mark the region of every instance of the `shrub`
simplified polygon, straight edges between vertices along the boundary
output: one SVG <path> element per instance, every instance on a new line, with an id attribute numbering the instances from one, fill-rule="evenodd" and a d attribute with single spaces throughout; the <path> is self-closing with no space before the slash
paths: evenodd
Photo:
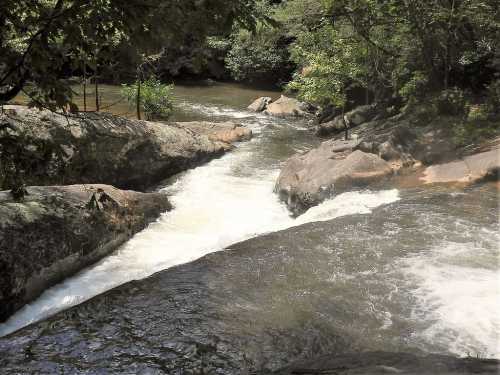
<path id="1" fill-rule="evenodd" d="M 467 117 L 469 121 L 483 121 L 488 120 L 488 119 L 490 115 L 490 109 L 488 105 L 483 104 L 481 105 L 476 105 L 470 106 L 470 108 L 468 113 L 468 117 Z"/>
<path id="2" fill-rule="evenodd" d="M 458 116 L 462 116 L 466 115 L 467 111 L 467 104 L 464 93 L 463 91 L 457 88 L 451 88 L 453 89 L 443 90 L 436 100 L 436 104 L 439 114 L 445 115 Z"/>
<path id="3" fill-rule="evenodd" d="M 406 101 L 417 100 L 417 101 L 423 98 L 425 95 L 428 84 L 428 77 L 424 72 L 420 71 L 415 71 L 412 75 L 410 79 L 400 88 L 399 93 Z"/>
<path id="4" fill-rule="evenodd" d="M 497 79 L 492 82 L 487 88 L 487 92 L 486 103 L 490 112 L 496 114 L 500 113 L 500 79 Z"/>
<path id="5" fill-rule="evenodd" d="M 166 119 L 173 113 L 173 85 L 167 85 L 162 83 L 156 78 L 152 77 L 145 81 L 141 82 L 140 91 L 140 106 L 147 120 L 158 119 Z M 138 81 L 130 85 L 122 85 L 122 96 L 125 97 L 131 107 L 135 107 L 137 103 L 138 85 Z"/>

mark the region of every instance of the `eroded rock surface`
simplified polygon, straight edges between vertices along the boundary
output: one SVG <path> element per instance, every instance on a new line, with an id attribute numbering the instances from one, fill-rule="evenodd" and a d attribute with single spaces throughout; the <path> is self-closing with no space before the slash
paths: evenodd
<path id="1" fill-rule="evenodd" d="M 482 179 L 490 177 L 498 179 L 500 168 L 500 149 L 494 149 L 487 152 L 467 156 L 460 160 L 454 161 L 449 163 L 439 164 L 427 167 L 424 172 L 422 179 L 425 183 L 438 183 L 455 182 L 472 183 Z"/>
<path id="2" fill-rule="evenodd" d="M 260 97 L 247 107 L 248 110 L 259 113 L 260 112 L 264 111 L 267 107 L 272 101 L 272 97 Z"/>
<path id="3" fill-rule="evenodd" d="M 269 115 L 280 117 L 307 117 L 312 115 L 307 109 L 307 104 L 303 103 L 296 99 L 287 97 L 281 94 L 281 97 L 275 101 L 268 105 L 264 112 Z"/>
<path id="4" fill-rule="evenodd" d="M 122 188 L 144 189 L 172 175 L 221 155 L 231 148 L 230 142 L 248 137 L 250 132 L 232 124 L 219 125 L 205 122 L 195 123 L 172 123 L 168 124 L 128 119 L 103 113 L 83 113 L 67 117 L 47 111 L 40 111 L 21 106 L 5 106 L 5 111 L 0 116 L 0 152 L 14 156 L 12 162 L 19 166 L 22 171 L 26 185 L 60 185 L 76 183 L 106 183 Z M 0 188 L 2 184 L 2 176 L 0 176 Z"/>
<path id="5" fill-rule="evenodd" d="M 390 165 L 378 156 L 372 153 L 366 153 L 360 150 L 352 151 L 359 146 L 359 141 L 324 141 L 321 146 L 306 153 L 296 155 L 289 159 L 282 169 L 277 181 L 275 190 L 293 213 L 298 214 L 334 195 L 358 187 L 365 187 L 391 175 L 393 171 Z"/>
<path id="6" fill-rule="evenodd" d="M 376 209 L 371 215 L 353 215 L 326 222 L 311 223 L 245 241 L 191 263 L 165 270 L 143 280 L 128 283 L 46 320 L 27 327 L 0 340 L 0 368 L 7 373 L 37 374 L 69 373 L 74 374 L 130 373 L 179 374 L 258 374 L 278 370 L 293 363 L 309 365 L 322 356 L 324 364 L 343 364 L 348 368 L 377 369 L 373 366 L 391 366 L 402 370 L 414 365 L 421 341 L 418 335 L 435 322 L 433 318 L 416 322 L 413 313 L 417 300 L 400 265 L 409 258 L 426 254 L 433 249 L 438 238 L 453 239 L 459 242 L 470 240 L 470 233 L 497 228 L 497 191 L 474 191 L 454 197 L 447 192 L 433 194 L 427 189 L 402 201 Z M 497 362 L 476 361 L 477 367 L 469 367 L 462 361 L 442 356 L 443 363 L 458 363 L 457 369 L 467 374 L 481 368 L 487 373 L 499 368 Z M 468 223 L 467 233 L 457 229 L 456 222 L 471 212 L 475 215 Z M 447 353 L 448 346 L 439 339 L 430 344 L 435 352 Z M 390 352 L 405 351 L 412 355 L 394 354 L 373 356 L 363 352 L 380 350 Z M 424 360 L 419 368 L 432 372 L 438 362 Z M 339 355 L 346 352 L 359 354 L 339 360 Z"/>
<path id="7" fill-rule="evenodd" d="M 370 121 L 377 115 L 377 111 L 375 106 L 371 105 L 363 105 L 365 106 L 360 106 L 348 112 L 344 115 L 339 115 L 332 119 L 326 122 L 323 122 L 316 126 L 315 130 L 317 135 L 322 136 L 327 136 L 332 134 L 339 133 L 344 131 L 346 127 L 349 129 Z"/>
<path id="8" fill-rule="evenodd" d="M 196 134 L 202 134 L 207 135 L 209 139 L 215 142 L 222 142 L 228 144 L 248 140 L 252 138 L 252 131 L 247 128 L 231 122 L 226 122 L 216 123 L 204 121 L 197 121 L 193 122 L 188 122 L 176 123 L 179 127 L 191 130 Z"/>
<path id="9" fill-rule="evenodd" d="M 0 192 L 0 321 L 4 320 L 15 311 L 36 297 L 47 288 L 107 255 L 171 207 L 166 195 L 158 193 L 142 193 L 120 190 L 108 185 L 72 185 L 66 186 L 27 187 L 28 195 L 20 202 L 13 201 L 10 191 Z"/>

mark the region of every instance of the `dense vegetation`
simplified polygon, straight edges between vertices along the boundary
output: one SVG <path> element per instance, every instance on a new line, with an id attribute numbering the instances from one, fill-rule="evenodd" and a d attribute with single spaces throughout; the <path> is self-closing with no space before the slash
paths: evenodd
<path id="1" fill-rule="evenodd" d="M 196 0 L 143 1 L 101 0 L 92 1 L 74 0 L 17 1 L 5 0 L 0 3 L 0 102 L 7 102 L 23 89 L 36 105 L 76 109 L 71 104 L 72 92 L 67 78 L 74 75 L 99 81 L 143 81 L 153 75 L 165 80 L 192 75 L 199 77 L 230 78 L 239 81 L 274 83 L 295 93 L 301 99 L 322 106 L 344 108 L 359 104 L 376 102 L 398 107 L 432 97 L 438 109 L 449 114 L 468 113 L 481 117 L 498 114 L 500 99 L 500 14 L 497 0 L 435 0 L 429 1 L 391 0 L 203 0 L 202 5 Z"/>
<path id="2" fill-rule="evenodd" d="M 77 110 L 72 103 L 72 93 L 68 76 L 91 74 L 95 80 L 125 70 L 133 77 L 143 74 L 145 67 L 165 59 L 168 50 L 179 46 L 204 44 L 206 35 L 215 35 L 229 31 L 235 21 L 247 28 L 252 29 L 255 22 L 254 0 L 145 0 L 42 0 L 38 1 L 18 0 L 1 0 L 0 5 L 0 104 L 10 101 L 22 90 L 39 106 L 47 106 L 53 109 L 69 106 L 71 110 Z"/>
<path id="3" fill-rule="evenodd" d="M 145 115 L 147 120 L 162 119 L 167 119 L 173 113 L 173 85 L 162 84 L 159 80 L 153 77 L 151 77 L 143 82 L 139 81 L 139 80 L 130 85 L 124 84 L 122 87 L 122 94 L 126 99 L 131 107 L 136 107 L 137 113 L 139 118 L 142 111 Z"/>
<path id="4" fill-rule="evenodd" d="M 435 0 L 431 1 L 390 0 L 287 0 L 274 5 L 267 4 L 267 13 L 277 24 L 266 23 L 249 37 L 239 29 L 231 36 L 235 41 L 226 59 L 228 66 L 236 78 L 252 78 L 245 73 L 256 58 L 260 70 L 261 65 L 267 67 L 266 74 L 276 70 L 275 61 L 280 61 L 282 71 L 287 72 L 291 63 L 297 68 L 287 88 L 297 92 L 304 100 L 322 105 L 331 104 L 341 107 L 349 102 L 378 101 L 403 102 L 420 99 L 430 93 L 444 92 L 443 96 L 454 96 L 457 90 L 464 91 L 466 96 L 484 95 L 490 110 L 498 109 L 500 89 L 500 8 L 497 0 Z M 283 50 L 283 43 L 287 43 L 287 57 Z"/>

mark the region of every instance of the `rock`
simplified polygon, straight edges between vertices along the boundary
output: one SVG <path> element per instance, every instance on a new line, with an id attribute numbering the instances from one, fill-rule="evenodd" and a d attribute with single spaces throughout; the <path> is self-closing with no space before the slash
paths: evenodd
<path id="1" fill-rule="evenodd" d="M 311 113 L 307 112 L 308 108 L 306 104 L 301 102 L 296 99 L 287 97 L 281 94 L 281 97 L 277 100 L 268 105 L 266 110 L 263 112 L 266 114 L 275 116 L 280 117 L 306 117 L 311 116 Z"/>
<path id="2" fill-rule="evenodd" d="M 388 141 L 386 141 L 378 146 L 377 151 L 378 151 L 378 155 L 383 159 L 387 161 L 396 160 L 401 158 L 401 152 L 396 149 L 392 142 Z"/>
<path id="3" fill-rule="evenodd" d="M 104 113 L 82 113 L 65 117 L 61 115 L 20 106 L 5 106 L 5 112 L 0 115 L 0 123 L 4 125 L 0 130 L 0 156 L 15 155 L 15 161 L 24 172 L 24 178 L 27 185 L 60 185 L 76 183 L 106 183 L 122 188 L 144 189 L 172 175 L 221 155 L 231 148 L 230 141 L 247 137 L 247 132 L 234 125 L 220 125 L 205 123 L 183 125 L 183 123 L 161 123 L 133 120 Z"/>
<path id="4" fill-rule="evenodd" d="M 360 106 L 347 113 L 343 116 L 344 115 L 339 115 L 327 122 L 321 123 L 316 126 L 316 134 L 319 136 L 326 136 L 344 131 L 346 124 L 349 129 L 370 121 L 375 117 L 377 113 L 375 105 L 363 105 L 365 106 Z"/>
<path id="5" fill-rule="evenodd" d="M 206 134 L 211 141 L 231 144 L 237 142 L 248 140 L 252 138 L 252 131 L 245 127 L 235 124 L 231 122 L 215 123 L 203 121 L 198 121 L 192 122 L 175 123 L 179 126 L 190 130 L 197 134 Z"/>
<path id="6" fill-rule="evenodd" d="M 457 231 L 456 221 L 475 211 L 478 231 L 497 230 L 496 191 L 475 191 L 454 197 L 447 193 L 434 196 L 427 190 L 392 204 L 376 208 L 368 215 L 349 215 L 328 221 L 314 222 L 253 238 L 189 263 L 173 267 L 141 280 L 132 281 L 0 339 L 0 367 L 5 374 L 131 374 L 260 374 L 293 368 L 315 363 L 328 365 L 338 363 L 348 368 L 356 367 L 366 372 L 366 368 L 390 372 L 390 365 L 406 371 L 408 367 L 430 371 L 443 368 L 437 361 L 423 359 L 420 368 L 415 362 L 419 352 L 415 347 L 444 354 L 454 342 L 449 337 L 467 339 L 468 333 L 451 331 L 447 338 L 422 336 L 422 330 L 435 323 L 432 316 L 415 324 L 414 312 L 419 303 L 410 295 L 408 275 L 401 271 L 401 262 L 417 256 L 425 257 L 439 238 L 428 235 L 435 227 L 444 240 Z M 498 367 L 498 361 L 441 357 L 444 366 L 456 361 L 458 374 L 474 373 L 474 368 L 492 373 L 484 364 Z M 317 371 L 316 375 L 347 371 L 342 367 L 329 371 Z M 476 343 L 472 342 L 462 350 L 475 353 Z M 385 351 L 391 353 L 371 355 L 375 351 Z M 469 367 L 464 364 L 474 362 L 479 366 Z M 411 352 L 408 356 L 393 352 Z M 342 353 L 352 353 L 350 359 Z"/>
<path id="7" fill-rule="evenodd" d="M 434 165 L 426 168 L 422 179 L 426 184 L 435 183 L 460 182 L 467 183 L 472 183 L 489 177 L 498 179 L 500 168 L 500 149 L 494 149 L 490 151 L 465 157 L 461 160 L 454 161 L 449 163 Z"/>
<path id="8" fill-rule="evenodd" d="M 376 155 L 365 153 L 359 150 L 351 151 L 359 145 L 360 141 L 326 141 L 321 146 L 304 154 L 294 156 L 287 161 L 281 172 L 274 190 L 279 194 L 281 200 L 285 202 L 294 214 L 299 214 L 335 194 L 341 193 L 354 187 L 366 186 L 392 174 L 392 170 L 389 164 Z"/>
<path id="9" fill-rule="evenodd" d="M 255 112 L 263 112 L 272 101 L 272 97 L 261 97 L 257 99 L 249 106 L 248 105 L 248 110 Z"/>
<path id="10" fill-rule="evenodd" d="M 337 115 L 334 119 L 327 122 L 321 123 L 317 125 L 315 131 L 317 136 L 326 136 L 344 131 L 345 129 L 345 124 L 342 115 Z"/>
<path id="11" fill-rule="evenodd" d="M 338 111 L 337 108 L 332 105 L 328 105 L 318 110 L 315 115 L 317 123 L 320 124 L 331 121 L 332 120 L 338 115 Z"/>
<path id="12" fill-rule="evenodd" d="M 376 107 L 373 105 L 362 105 L 364 106 L 359 106 L 349 112 L 345 115 L 347 123 L 348 123 L 350 128 L 360 125 L 364 123 L 372 120 L 377 114 Z"/>
<path id="13" fill-rule="evenodd" d="M 294 374 L 313 375 L 321 374 L 356 375 L 377 375 L 388 374 L 427 375 L 490 374 L 496 374 L 500 366 L 499 360 L 472 358 L 458 358 L 450 356 L 433 354 L 393 352 L 379 352 L 373 352 L 338 354 L 332 354 L 306 361 L 300 361 L 279 371 L 272 373 L 276 375 L 290 375 Z"/>
<path id="14" fill-rule="evenodd" d="M 25 304 L 40 295 L 44 290 L 110 253 L 160 215 L 171 208 L 166 195 L 158 193 L 142 193 L 120 190 L 108 185 L 72 185 L 68 186 L 27 187 L 27 194 L 21 202 L 15 202 L 8 191 L 0 192 L 0 321 L 2 321 Z"/>

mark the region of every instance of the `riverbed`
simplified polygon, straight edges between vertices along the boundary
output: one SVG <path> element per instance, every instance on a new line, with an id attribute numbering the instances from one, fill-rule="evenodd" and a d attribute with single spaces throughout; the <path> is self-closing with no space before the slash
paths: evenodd
<path id="1" fill-rule="evenodd" d="M 0 326 L 0 334 L 5 335 L 34 322 L 44 319 L 133 280 L 141 280 L 163 270 L 145 283 L 153 285 L 155 279 L 169 279 L 169 268 L 176 278 L 183 278 L 179 270 L 186 270 L 186 275 L 204 263 L 188 263 L 230 247 L 231 251 L 207 259 L 210 265 L 203 269 L 203 277 L 218 285 L 218 302 L 230 306 L 224 322 L 218 322 L 211 314 L 207 319 L 215 325 L 224 324 L 227 332 L 238 331 L 239 338 L 249 328 L 230 314 L 246 316 L 259 331 L 282 330 L 298 337 L 284 340 L 282 332 L 274 337 L 278 342 L 297 345 L 316 338 L 321 351 L 341 344 L 328 342 L 328 337 L 343 336 L 351 349 L 416 349 L 432 352 L 500 358 L 500 275 L 497 189 L 489 185 L 467 189 L 444 187 L 395 189 L 390 186 L 378 191 L 357 191 L 341 194 L 294 219 L 272 191 L 283 161 L 295 153 L 307 150 L 320 143 L 309 130 L 306 122 L 273 118 L 248 112 L 245 107 L 257 96 L 279 96 L 278 92 L 255 90 L 232 84 L 213 84 L 209 86 L 176 86 L 176 120 L 236 121 L 252 129 L 255 139 L 238 145 L 234 151 L 206 165 L 183 173 L 161 185 L 158 190 L 168 194 L 175 207 L 113 254 L 71 278 L 51 288 Z M 118 101 L 119 87 L 104 86 L 107 103 Z M 202 286 L 201 297 L 189 290 L 195 303 L 204 303 Z M 127 108 L 116 105 L 112 111 L 118 114 Z M 91 309 L 103 299 L 90 302 Z M 140 298 L 148 298 L 147 292 L 143 291 Z M 213 293 L 205 302 L 209 306 Z M 291 354 L 282 350 L 283 358 Z M 261 317 L 253 322 L 254 313 Z M 313 348 L 308 342 L 304 347 Z"/>

